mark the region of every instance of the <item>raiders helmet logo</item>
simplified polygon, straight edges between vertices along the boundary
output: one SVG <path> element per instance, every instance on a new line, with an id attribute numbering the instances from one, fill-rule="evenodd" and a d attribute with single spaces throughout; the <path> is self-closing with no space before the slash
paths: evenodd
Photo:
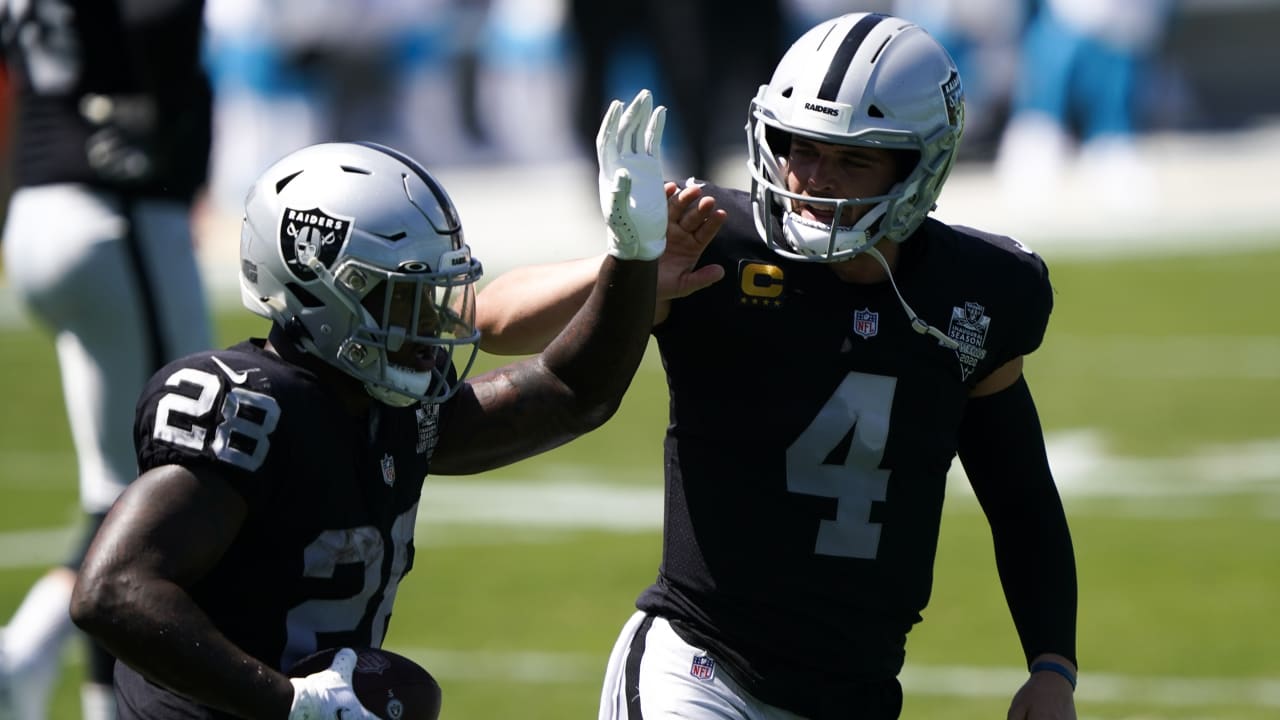
<path id="1" fill-rule="evenodd" d="M 950 126 L 956 128 L 963 128 L 964 120 L 964 96 L 963 87 L 958 72 L 953 70 L 948 79 L 941 87 L 944 102 Z"/>
<path id="2" fill-rule="evenodd" d="M 350 234 L 354 218 L 331 215 L 318 208 L 303 210 L 286 208 L 281 219 L 279 238 L 282 255 L 286 266 L 295 277 L 302 281 L 313 281 L 317 276 L 309 267 L 313 257 L 326 267 L 331 267 Z"/>

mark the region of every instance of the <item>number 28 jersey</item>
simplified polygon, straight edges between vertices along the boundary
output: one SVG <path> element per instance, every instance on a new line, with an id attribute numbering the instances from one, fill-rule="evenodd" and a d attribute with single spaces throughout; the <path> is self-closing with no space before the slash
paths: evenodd
<path id="1" fill-rule="evenodd" d="M 399 581 L 413 566 L 413 533 L 419 498 L 438 433 L 438 406 L 419 405 L 397 409 L 374 402 L 366 418 L 346 412 L 338 397 L 311 373 L 264 350 L 259 339 L 224 350 L 194 354 L 165 367 L 150 380 L 140 398 L 134 432 L 140 471 L 167 464 L 215 465 L 247 502 L 248 513 L 238 537 L 210 573 L 187 590 L 229 639 L 250 654 L 282 671 L 316 649 L 336 646 L 379 647 L 383 641 Z"/>
<path id="2" fill-rule="evenodd" d="M 903 297 L 923 319 L 957 342 L 955 350 L 914 331 L 889 282 L 863 285 L 841 282 L 827 265 L 790 261 L 770 251 L 756 233 L 749 197 L 740 191 L 706 188 L 730 216 L 699 262 L 724 267 L 724 280 L 673 303 L 669 317 L 654 330 L 668 377 L 672 405 L 665 443 L 666 505 L 663 560 L 658 579 L 639 599 L 638 608 L 667 617 L 687 640 L 721 658 L 748 689 L 765 701 L 790 706 L 856 679 L 893 678 L 903 664 L 906 634 L 928 602 L 945 485 L 970 390 L 993 369 L 1039 346 L 1053 302 L 1042 259 L 1014 241 L 928 220 L 900 249 L 894 276 Z"/>

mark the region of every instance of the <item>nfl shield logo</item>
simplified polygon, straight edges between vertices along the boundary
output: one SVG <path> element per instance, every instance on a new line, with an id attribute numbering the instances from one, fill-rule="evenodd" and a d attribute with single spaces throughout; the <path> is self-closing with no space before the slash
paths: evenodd
<path id="1" fill-rule="evenodd" d="M 690 673 L 694 678 L 705 681 L 713 678 L 715 669 L 715 660 L 705 655 L 700 655 L 693 658 Z"/>
<path id="2" fill-rule="evenodd" d="M 865 338 L 869 338 L 878 334 L 878 312 L 873 312 L 868 309 L 854 311 L 853 331 L 859 336 Z"/>
<path id="3" fill-rule="evenodd" d="M 384 483 L 389 487 L 393 486 L 396 478 L 395 474 L 394 459 L 391 454 L 387 453 L 383 457 L 380 462 Z"/>

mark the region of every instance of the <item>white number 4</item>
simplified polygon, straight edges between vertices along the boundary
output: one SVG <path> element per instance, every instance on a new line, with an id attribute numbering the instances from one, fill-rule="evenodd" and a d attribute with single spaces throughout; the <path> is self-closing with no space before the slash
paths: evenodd
<path id="1" fill-rule="evenodd" d="M 239 387 L 232 387 L 222 403 L 221 416 L 209 448 L 218 459 L 250 471 L 258 470 L 269 450 L 269 435 L 276 427 L 280 414 L 279 405 L 273 397 Z M 211 412 L 222 382 L 216 375 L 192 368 L 183 368 L 167 378 L 166 386 L 176 388 L 185 382 L 200 387 L 199 395 L 193 398 L 177 393 L 168 393 L 157 402 L 157 414 L 153 435 L 157 439 L 199 452 L 203 450 L 209 429 L 193 421 L 188 429 L 175 422 L 174 412 L 195 419 Z M 247 452 L 231 445 L 233 435 L 252 442 L 252 452 Z M 261 415 L 260 419 L 249 416 L 241 411 L 246 408 L 256 409 Z"/>
<path id="2" fill-rule="evenodd" d="M 847 376 L 787 451 L 787 484 L 790 492 L 837 499 L 836 518 L 820 520 L 814 553 L 833 556 L 875 559 L 878 550 L 881 524 L 869 521 L 872 502 L 886 500 L 889 471 L 880 468 L 888 434 L 896 378 L 853 372 Z M 828 462 L 831 454 L 853 430 L 847 453 L 834 464 Z"/>

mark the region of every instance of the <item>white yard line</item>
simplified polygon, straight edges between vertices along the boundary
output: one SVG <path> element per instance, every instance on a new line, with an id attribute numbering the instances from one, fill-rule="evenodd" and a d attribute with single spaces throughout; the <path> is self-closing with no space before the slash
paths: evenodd
<path id="1" fill-rule="evenodd" d="M 1115 703 L 1153 707 L 1186 707 L 1228 705 L 1248 707 L 1280 708 L 1280 678 L 1228 678 L 1143 676 L 1126 674 L 1085 672 L 1082 676 L 1076 696 L 1078 702 Z M 501 681 L 527 683 L 573 683 L 591 682 L 602 674 L 607 657 L 603 651 L 599 656 L 588 653 L 465 651 L 389 646 L 389 648 L 414 659 L 443 681 Z M 994 667 L 923 665 L 908 663 L 900 677 L 908 694 L 954 697 L 1011 697 L 1027 676 L 1025 670 L 1013 667 Z"/>
<path id="2" fill-rule="evenodd" d="M 627 472 L 617 485 L 600 484 L 595 475 L 573 466 L 552 466 L 541 471 L 540 477 L 516 476 L 499 471 L 469 479 L 427 478 L 418 519 L 418 544 L 424 547 L 554 542 L 561 533 L 587 530 L 626 533 L 659 531 L 663 513 L 659 469 L 656 465 Z M 1090 430 L 1051 435 L 1047 445 L 1056 480 L 1074 515 L 1100 514 L 1151 517 L 1204 517 L 1219 511 L 1199 499 L 1247 495 L 1258 498 L 1251 511 L 1261 517 L 1280 519 L 1280 440 L 1206 447 L 1184 456 L 1157 459 L 1109 456 L 1101 436 Z M 0 532 L 0 569 L 42 566 L 61 561 L 71 542 L 75 528 L 48 528 Z M 950 493 L 963 498 L 969 491 L 958 462 L 953 464 Z M 948 511 L 977 512 L 973 504 L 949 502 Z M 1137 502 L 1080 503 L 1096 498 Z M 0 492 L 17 480 L 0 480 Z"/>
<path id="3" fill-rule="evenodd" d="M 1280 708 L 1280 678 L 1245 678 L 1148 676 L 1128 674 L 1084 672 L 1076 693 L 1077 703 L 1116 704 L 1153 708 L 1174 708 L 1231 706 L 1241 708 Z M 608 650 L 599 653 L 536 651 L 451 650 L 390 644 L 386 648 L 409 657 L 428 669 L 441 683 L 460 682 L 539 684 L 597 684 L 603 676 Z M 900 677 L 907 695 L 943 697 L 1010 698 L 1027 676 L 1022 668 L 951 665 L 923 665 L 908 662 Z M 82 662 L 79 653 L 67 656 L 70 664 Z"/>
<path id="4" fill-rule="evenodd" d="M 10 531 L 0 533 L 0 570 L 36 567 L 48 567 L 65 561 L 71 549 L 76 527 Z"/>
<path id="5" fill-rule="evenodd" d="M 1280 337 L 1273 335 L 1161 335 L 1157 336 L 1056 334 L 1050 331 L 1043 348 L 1033 358 L 1045 355 L 1056 377 L 1062 379 L 1076 376 L 1121 378 L 1143 380 L 1195 379 L 1234 380 L 1280 380 Z M 1057 348 L 1070 349 L 1071 364 L 1055 362 Z"/>

